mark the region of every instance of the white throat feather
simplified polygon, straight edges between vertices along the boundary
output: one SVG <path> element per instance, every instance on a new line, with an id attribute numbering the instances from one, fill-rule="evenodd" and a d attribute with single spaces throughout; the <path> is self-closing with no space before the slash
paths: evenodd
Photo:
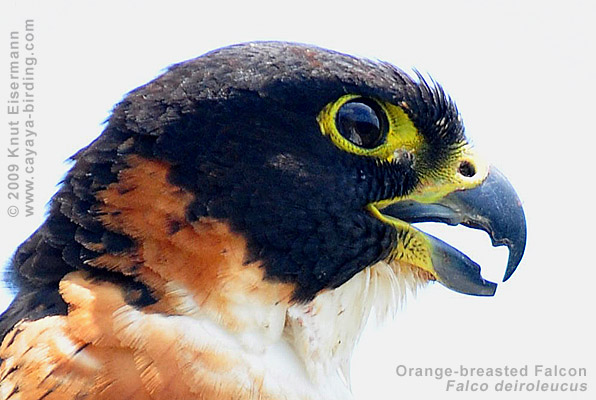
<path id="1" fill-rule="evenodd" d="M 350 387 L 350 363 L 354 348 L 373 310 L 376 314 L 377 321 L 383 321 L 388 317 L 392 317 L 405 300 L 408 292 L 415 294 L 418 288 L 428 281 L 417 270 L 394 261 L 390 263 L 383 261 L 360 272 L 338 288 L 320 293 L 316 298 L 305 304 L 299 304 L 288 307 L 284 335 L 303 362 L 306 370 L 313 383 L 318 384 L 325 380 L 335 381 L 337 374 L 346 386 Z"/>

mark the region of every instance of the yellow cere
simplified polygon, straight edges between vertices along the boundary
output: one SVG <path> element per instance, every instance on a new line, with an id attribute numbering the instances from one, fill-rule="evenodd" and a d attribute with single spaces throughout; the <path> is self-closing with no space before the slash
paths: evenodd
<path id="1" fill-rule="evenodd" d="M 373 204 L 376 208 L 381 209 L 398 201 L 411 200 L 421 203 L 435 203 L 450 193 L 461 190 L 470 189 L 480 185 L 486 178 L 488 174 L 488 164 L 478 157 L 470 146 L 464 146 L 458 150 L 445 166 L 437 171 L 433 171 L 422 176 L 421 181 L 414 191 L 408 195 L 403 197 L 382 200 Z M 459 171 L 459 167 L 464 161 L 473 166 L 475 173 L 472 177 L 463 176 Z"/>
<path id="2" fill-rule="evenodd" d="M 422 203 L 432 203 L 436 202 L 450 193 L 457 191 L 469 189 L 479 186 L 487 177 L 489 168 L 487 163 L 477 156 L 470 146 L 466 146 L 461 148 L 445 167 L 438 173 L 431 176 L 424 177 L 422 181 L 414 191 L 409 195 L 398 200 L 410 199 Z M 473 166 L 475 173 L 472 177 L 465 176 L 459 172 L 461 163 L 467 163 Z"/>
<path id="3" fill-rule="evenodd" d="M 404 111 L 399 107 L 383 101 L 375 100 L 385 113 L 389 124 L 386 140 L 380 145 L 371 149 L 362 148 L 354 144 L 342 136 L 339 132 L 336 126 L 336 119 L 337 113 L 341 106 L 351 100 L 362 97 L 358 95 L 346 95 L 341 97 L 336 101 L 329 104 L 319 113 L 318 120 L 323 134 L 328 135 L 336 146 L 345 151 L 359 155 L 375 157 L 382 160 L 391 161 L 395 156 L 396 150 L 401 149 L 414 152 L 421 146 L 423 139 L 412 122 Z"/>

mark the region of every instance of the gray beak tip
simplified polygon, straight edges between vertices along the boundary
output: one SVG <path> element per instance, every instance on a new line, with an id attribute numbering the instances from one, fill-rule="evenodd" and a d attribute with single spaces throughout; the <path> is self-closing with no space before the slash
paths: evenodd
<path id="1" fill-rule="evenodd" d="M 522 258 L 526 247 L 520 249 L 513 246 L 513 245 L 509 247 L 509 253 L 510 251 L 507 267 L 503 278 L 503 282 L 507 281 L 513 274 L 516 270 Z"/>

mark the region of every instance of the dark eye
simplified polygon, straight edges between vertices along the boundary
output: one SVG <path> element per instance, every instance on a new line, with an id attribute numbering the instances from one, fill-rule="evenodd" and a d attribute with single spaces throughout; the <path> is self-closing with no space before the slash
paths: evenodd
<path id="1" fill-rule="evenodd" d="M 368 149 L 374 148 L 382 144 L 386 137 L 388 126 L 387 119 L 383 110 L 375 101 L 368 99 L 358 98 L 345 103 L 339 109 L 336 116 L 336 125 L 339 132 L 342 136 L 357 146 Z"/>

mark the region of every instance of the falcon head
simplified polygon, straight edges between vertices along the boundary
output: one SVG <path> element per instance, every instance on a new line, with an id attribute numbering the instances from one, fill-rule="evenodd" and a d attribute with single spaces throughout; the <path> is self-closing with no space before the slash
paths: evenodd
<path id="1" fill-rule="evenodd" d="M 74 319 L 68 336 L 100 348 L 104 342 L 133 347 L 136 355 L 167 339 L 140 340 L 159 331 L 153 315 L 185 317 L 164 320 L 163 332 L 180 332 L 172 349 L 184 342 L 185 334 L 205 328 L 209 336 L 195 335 L 183 352 L 188 355 L 200 341 L 203 357 L 208 348 L 243 374 L 242 364 L 263 365 L 265 383 L 284 370 L 265 356 L 252 360 L 247 354 L 267 354 L 273 343 L 285 342 L 300 371 L 306 369 L 309 382 L 332 382 L 337 368 L 345 372 L 351 350 L 371 308 L 380 306 L 403 295 L 404 289 L 435 281 L 453 290 L 472 295 L 493 295 L 497 285 L 482 278 L 479 266 L 459 250 L 417 229 L 412 223 L 434 221 L 486 230 L 495 245 L 508 245 L 510 252 L 505 279 L 511 276 L 523 256 L 526 238 L 524 213 L 515 191 L 500 172 L 482 160 L 469 145 L 457 107 L 438 84 L 406 73 L 387 63 L 370 61 L 306 45 L 266 42 L 231 46 L 176 65 L 155 80 L 130 92 L 115 108 L 100 138 L 74 156 L 75 163 L 52 202 L 48 219 L 18 250 L 11 265 L 12 278 L 21 290 L 0 323 L 4 334 L 22 319 L 33 321 L 60 314 Z M 102 328 L 103 318 L 90 318 L 117 300 L 124 304 L 110 315 L 132 313 L 125 328 Z M 217 376 L 221 363 L 209 370 L 215 387 L 226 388 L 225 377 L 236 377 L 226 368 Z M 227 333 L 238 339 L 243 356 L 235 358 L 223 351 L 238 345 Z M 100 301 L 110 289 L 119 294 Z M 339 393 L 327 388 L 316 393 Z"/>
<path id="2" fill-rule="evenodd" d="M 134 91 L 117 107 L 104 134 L 134 141 L 126 150 L 117 151 L 116 158 L 123 159 L 128 153 L 168 163 L 168 181 L 193 197 L 185 208 L 185 224 L 208 218 L 223 222 L 247 241 L 247 260 L 259 261 L 267 279 L 292 284 L 294 299 L 308 301 L 322 291 L 337 288 L 361 271 L 380 262 L 396 263 L 426 280 L 435 280 L 452 289 L 466 294 L 493 295 L 497 285 L 481 278 L 479 266 L 458 250 L 410 225 L 415 222 L 436 221 L 484 229 L 496 245 L 507 245 L 511 251 L 504 280 L 512 274 L 522 258 L 526 236 L 525 220 L 519 199 L 504 176 L 477 156 L 467 141 L 457 107 L 438 84 L 427 82 L 419 73 L 415 78 L 388 64 L 368 61 L 312 47 L 282 43 L 252 43 L 220 49 L 197 59 L 174 66 L 164 76 Z M 81 157 L 94 151 L 93 145 Z"/>

